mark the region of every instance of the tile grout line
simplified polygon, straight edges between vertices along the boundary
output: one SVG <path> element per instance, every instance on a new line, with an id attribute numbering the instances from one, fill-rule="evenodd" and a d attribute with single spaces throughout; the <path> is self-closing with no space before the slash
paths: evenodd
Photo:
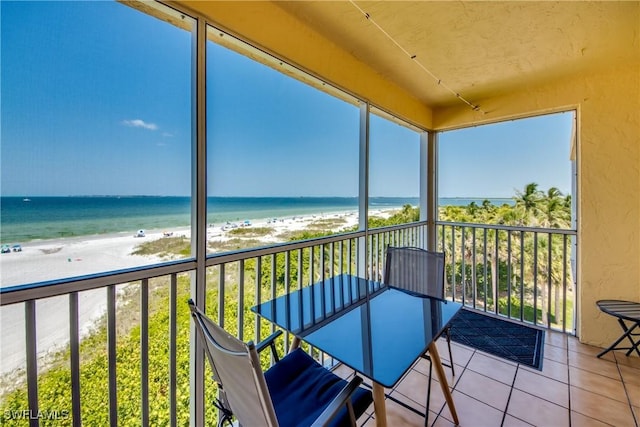
<path id="1" fill-rule="evenodd" d="M 572 413 L 571 390 L 571 383 L 570 362 L 569 357 L 570 347 L 568 341 L 566 349 L 565 347 L 566 353 L 566 362 L 567 378 L 568 410 L 569 424 L 568 422 L 569 427 L 572 427 L 572 418 L 571 413 Z"/>
<path id="2" fill-rule="evenodd" d="M 572 427 L 572 419 L 571 415 L 572 411 L 571 392 L 571 378 L 570 369 L 571 367 L 569 357 L 570 351 L 581 354 L 589 354 L 571 350 L 568 344 L 567 349 L 567 374 L 568 382 L 569 404 L 569 427 Z M 611 362 L 615 363 L 619 376 L 623 386 L 635 425 L 638 427 L 638 421 L 633 410 L 633 406 L 629 397 L 622 373 L 615 353 Z M 572 366 L 576 369 L 607 378 L 615 380 L 613 378 L 585 369 L 580 366 Z M 608 424 L 607 422 L 591 417 L 580 412 L 574 411 L 578 414 L 595 420 L 602 423 Z M 596 394 L 601 394 L 583 388 L 576 385 L 575 388 Z M 608 398 L 605 394 L 601 396 Z M 605 361 L 608 359 L 600 359 Z"/>
<path id="3" fill-rule="evenodd" d="M 520 363 L 515 363 L 516 371 L 510 386 L 509 394 L 504 411 L 501 411 L 503 415 L 501 425 L 504 425 L 508 411 L 507 411 L 513 391 L 515 389 L 515 382 L 519 371 L 530 372 L 527 368 L 526 370 Z M 565 363 L 556 361 L 558 363 L 564 364 L 567 370 L 567 380 L 569 377 L 569 351 L 568 346 L 553 346 L 565 351 Z M 532 374 L 540 375 L 550 380 L 560 383 L 567 388 L 567 393 L 569 393 L 569 382 L 565 383 L 557 379 L 534 372 Z M 568 397 L 568 404 L 567 411 L 569 418 L 569 427 L 571 422 L 570 415 L 571 411 L 570 400 L 570 394 Z M 492 378 L 480 372 L 477 372 L 469 368 L 473 372 L 484 377 L 491 379 Z M 548 398 L 538 397 L 541 399 L 550 403 L 558 405 L 556 403 L 547 399 Z M 476 354 L 477 350 L 475 350 L 465 368 L 466 370 L 470 362 L 474 355 Z M 526 422 L 517 417 L 513 417 L 519 420 Z M 472 396 L 468 396 L 473 399 L 478 400 Z M 486 403 L 479 400 L 479 402 L 486 404 Z M 466 394 L 458 390 L 459 393 Z"/>
<path id="4" fill-rule="evenodd" d="M 515 385 L 515 382 L 520 363 L 515 362 L 513 366 L 515 366 L 516 370 L 510 385 L 494 378 L 484 373 L 476 371 L 468 367 L 470 363 L 472 358 L 470 358 L 469 361 L 465 367 L 465 371 L 467 369 L 475 374 L 496 382 L 505 385 L 509 387 L 509 395 L 507 399 L 505 408 L 502 410 L 473 396 L 471 396 L 463 392 L 464 391 L 456 390 L 461 394 L 463 394 L 468 397 L 490 407 L 499 411 L 503 413 L 503 418 L 501 424 L 504 423 L 504 419 L 506 414 L 510 398 Z M 501 361 L 502 361 L 500 357 L 482 352 L 479 350 L 474 350 L 472 357 L 477 354 Z"/>
<path id="5" fill-rule="evenodd" d="M 565 365 L 567 369 L 567 382 L 566 384 L 559 380 L 538 373 L 532 372 L 524 367 L 519 363 L 516 364 L 516 371 L 510 389 L 506 407 L 504 411 L 501 426 L 505 423 L 508 413 L 507 411 L 514 389 L 527 394 L 531 394 L 529 392 L 522 390 L 516 389 L 515 384 L 519 371 L 527 372 L 542 376 L 547 379 L 566 385 L 568 396 L 568 407 L 569 425 L 571 427 L 571 413 L 570 396 L 569 373 L 569 360 L 568 347 L 563 347 L 553 346 L 559 348 L 560 348 L 566 352 L 566 361 Z M 558 406 L 562 406 L 554 402 L 543 397 L 532 395 L 542 400 Z M 528 424 L 528 422 L 512 415 L 511 416 Z M 559 363 L 563 362 L 556 362 Z"/>
<path id="6" fill-rule="evenodd" d="M 460 393 L 463 393 L 456 389 L 459 382 L 460 376 L 467 370 L 470 363 L 473 358 L 477 352 L 477 349 L 473 349 L 472 353 L 464 366 L 462 365 L 457 365 L 460 367 L 462 366 L 462 371 L 457 377 L 456 375 L 456 380 L 451 388 L 451 393 L 456 390 Z M 436 414 L 434 411 L 435 416 L 431 426 L 433 426 L 440 417 L 448 421 L 450 421 L 442 414 L 446 406 L 446 402 L 440 409 Z M 454 365 L 453 359 L 449 362 Z M 427 406 L 427 413 L 430 409 Z M 467 348 L 466 345 L 462 347 Z"/>
<path id="7" fill-rule="evenodd" d="M 516 370 L 510 385 L 495 379 L 481 372 L 476 371 L 470 368 L 469 365 L 474 356 L 478 354 L 500 360 L 500 358 L 493 355 L 489 355 L 474 348 L 472 355 L 467 363 L 464 367 L 464 371 L 468 370 L 473 373 L 502 384 L 509 387 L 509 395 L 504 410 L 495 407 L 473 396 L 471 396 L 459 390 L 454 388 L 459 393 L 490 407 L 502 413 L 502 418 L 501 425 L 503 425 L 507 414 L 507 410 L 513 390 L 515 389 L 515 383 L 518 371 L 522 368 L 520 363 L 515 363 L 511 366 L 515 366 Z M 519 419 L 521 418 L 513 417 L 528 424 L 526 421 Z M 522 369 L 526 372 L 529 372 L 525 369 Z M 443 418 L 448 419 L 444 415 Z M 543 400 L 547 400 L 542 398 L 541 398 Z M 549 401 L 551 403 L 555 403 L 550 401 Z M 444 405 L 442 410 L 444 409 Z"/>
<path id="8" fill-rule="evenodd" d="M 513 378 L 506 404 L 502 416 L 501 424 L 499 425 L 503 426 L 506 418 L 507 412 L 512 394 L 515 387 L 515 384 L 519 369 L 520 369 L 520 365 L 519 362 L 516 366 L 516 370 Z"/>
<path id="9" fill-rule="evenodd" d="M 639 426 L 639 422 L 637 418 L 633 407 L 633 403 L 632 403 L 624 377 L 617 359 L 617 356 L 614 352 L 614 358 L 616 365 L 616 367 L 620 376 L 620 377 L 630 410 L 636 426 L 637 427 Z"/>
<path id="10" fill-rule="evenodd" d="M 626 403 L 610 397 L 597 391 L 581 387 L 577 385 L 573 386 L 571 383 L 571 377 L 570 370 L 571 368 L 614 381 L 618 381 L 617 379 L 586 369 L 581 366 L 572 365 L 568 362 L 567 366 L 568 370 L 569 403 L 570 415 L 573 412 L 602 423 L 609 424 L 608 422 L 571 409 L 571 389 L 572 387 L 586 392 L 601 396 L 604 398 L 612 400 L 621 403 Z M 633 409 L 633 405 L 630 399 L 618 361 L 615 353 L 613 360 L 601 359 L 604 362 L 614 363 L 619 376 L 619 380 L 622 384 L 630 411 L 634 420 L 635 427 L 639 427 L 638 420 Z M 568 349 L 568 356 L 570 351 L 574 353 L 584 354 L 592 356 L 592 355 Z M 570 416 L 569 425 L 571 427 L 571 418 Z"/>

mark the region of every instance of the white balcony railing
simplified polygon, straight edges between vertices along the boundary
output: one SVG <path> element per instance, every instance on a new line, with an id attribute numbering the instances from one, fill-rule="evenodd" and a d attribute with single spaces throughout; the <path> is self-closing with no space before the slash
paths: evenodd
<path id="1" fill-rule="evenodd" d="M 461 302 L 467 306 L 505 316 L 512 319 L 568 333 L 575 334 L 575 250 L 575 230 L 570 230 L 444 222 L 437 222 L 437 249 L 446 253 L 446 294 L 448 298 Z"/>
<path id="2" fill-rule="evenodd" d="M 189 359 L 204 365 L 203 352 L 191 356 L 187 300 L 191 295 L 191 282 L 197 267 L 196 260 L 190 259 L 88 276 L 1 289 L 1 309 L 22 307 L 20 316 L 24 316 L 24 358 L 11 381 L 16 383 L 12 392 L 3 386 L 2 425 L 16 418 L 28 418 L 31 425 L 45 425 L 53 418 L 65 425 L 184 425 L 190 418 L 189 407 L 196 398 L 189 390 L 204 390 L 204 420 L 207 425 L 214 424 L 217 414 L 212 402 L 216 393 L 207 376 L 189 373 Z M 568 270 L 570 232 L 445 223 L 439 223 L 437 237 L 438 247 L 447 253 L 447 296 L 472 307 L 508 316 L 526 322 L 573 331 L 567 325 L 573 279 Z M 260 341 L 273 331 L 273 325 L 260 319 L 249 309 L 254 305 L 338 274 L 357 274 L 375 280 L 382 280 L 386 245 L 426 247 L 426 222 L 404 225 L 211 255 L 207 257 L 205 280 L 205 301 L 200 301 L 207 314 L 240 339 Z M 52 357 L 39 348 L 41 324 L 51 320 L 40 316 L 46 312 L 67 318 L 68 342 Z M 91 330 L 81 325 L 79 311 L 85 293 L 101 293 L 106 313 Z M 556 300 L 563 308 L 562 323 L 543 314 Z M 53 297 L 65 299 L 54 312 L 44 307 Z M 306 349 L 323 364 L 331 360 L 312 348 Z M 286 352 L 292 338 L 286 334 L 278 349 Z M 560 283 L 560 301 L 551 294 Z M 532 310 L 538 314 L 530 319 L 526 315 Z M 50 393 L 53 381 L 57 392 Z M 536 256 L 526 255 L 530 248 Z M 265 368 L 272 362 L 264 359 Z M 559 253 L 555 242 L 561 242 Z"/>

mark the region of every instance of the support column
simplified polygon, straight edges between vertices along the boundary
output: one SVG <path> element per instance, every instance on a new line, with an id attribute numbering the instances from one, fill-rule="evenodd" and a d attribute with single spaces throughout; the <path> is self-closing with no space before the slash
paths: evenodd
<path id="1" fill-rule="evenodd" d="M 196 259 L 196 269 L 191 275 L 190 295 L 200 309 L 205 311 L 206 279 L 206 222 L 207 206 L 206 169 L 206 27 L 204 18 L 198 17 L 193 33 L 192 55 L 194 66 L 194 71 L 192 81 L 192 95 L 193 99 L 192 112 L 192 182 L 191 253 Z M 204 350 L 197 336 L 194 323 L 190 321 L 190 426 L 205 426 L 204 411 L 205 407 L 204 396 Z"/>
<path id="2" fill-rule="evenodd" d="M 367 257 L 367 250 L 368 228 L 367 222 L 368 214 L 369 172 L 369 119 L 370 107 L 368 103 L 362 102 L 360 105 L 360 121 L 359 146 L 359 231 L 365 231 L 365 235 L 358 238 L 357 261 L 357 275 L 361 277 L 368 278 Z"/>
<path id="3" fill-rule="evenodd" d="M 425 132 L 421 134 L 421 165 L 420 169 L 421 175 L 420 195 L 421 203 L 420 221 L 427 221 L 427 227 L 425 241 L 429 250 L 436 250 L 436 230 L 437 208 L 437 178 L 436 174 L 437 152 L 437 134 L 434 132 Z"/>

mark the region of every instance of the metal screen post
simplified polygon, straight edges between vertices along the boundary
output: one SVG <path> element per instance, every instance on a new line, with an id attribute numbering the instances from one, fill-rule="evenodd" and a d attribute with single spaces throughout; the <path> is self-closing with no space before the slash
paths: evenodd
<path id="1" fill-rule="evenodd" d="M 206 216 L 207 212 L 206 163 L 206 22 L 202 17 L 198 17 L 192 35 L 192 62 L 193 66 L 192 91 L 193 107 L 192 122 L 192 218 L 191 222 L 192 234 L 191 240 L 192 254 L 196 259 L 196 270 L 191 276 L 190 295 L 200 309 L 205 311 L 206 282 Z M 204 351 L 193 322 L 190 322 L 190 426 L 205 426 L 204 377 Z"/>
<path id="2" fill-rule="evenodd" d="M 359 225 L 358 230 L 365 231 L 365 235 L 357 239 L 357 276 L 367 278 L 367 240 L 368 227 L 367 223 L 368 211 L 368 199 L 369 157 L 369 122 L 370 108 L 369 104 L 365 102 L 360 102 L 360 109 L 359 153 Z"/>

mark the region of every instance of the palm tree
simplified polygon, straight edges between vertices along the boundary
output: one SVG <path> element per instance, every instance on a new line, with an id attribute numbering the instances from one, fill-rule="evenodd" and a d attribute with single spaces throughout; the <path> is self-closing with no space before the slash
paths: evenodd
<path id="1" fill-rule="evenodd" d="M 544 199 L 540 210 L 541 222 L 541 226 L 551 228 L 565 228 L 569 225 L 571 217 L 570 206 L 570 198 L 569 201 L 569 210 L 566 206 L 566 200 L 560 190 L 555 187 L 551 187 L 548 191 Z"/>
<path id="2" fill-rule="evenodd" d="M 441 235 L 444 250 L 448 251 L 448 260 L 455 260 L 448 274 L 461 278 L 466 274 L 462 270 L 462 259 L 465 267 L 471 266 L 470 284 L 473 292 L 473 286 L 478 286 L 479 279 L 487 283 L 485 299 L 494 303 L 493 309 L 499 310 L 497 303 L 501 297 L 501 288 L 506 286 L 505 280 L 510 280 L 516 287 L 512 288 L 513 296 L 527 297 L 527 303 L 531 305 L 534 293 L 541 301 L 539 307 L 543 324 L 547 322 L 548 316 L 554 315 L 557 322 L 565 313 L 561 313 L 562 265 L 563 238 L 559 236 L 538 239 L 537 261 L 534 261 L 534 232 L 511 233 L 511 252 L 507 248 L 507 231 L 487 229 L 475 243 L 476 249 L 469 233 L 463 241 L 460 227 L 455 226 L 452 234 Z M 555 186 L 545 192 L 538 190 L 538 184 L 530 183 L 514 197 L 515 206 L 506 205 L 495 207 L 486 199 L 481 206 L 471 202 L 467 207 L 451 206 L 440 207 L 440 220 L 455 222 L 473 222 L 485 224 L 501 224 L 511 226 L 539 226 L 547 228 L 562 228 L 569 227 L 571 223 L 571 196 L 564 196 Z M 485 254 L 482 261 L 473 255 L 477 250 Z M 511 278 L 506 277 L 506 268 L 510 265 Z M 517 286 L 520 282 L 523 286 L 520 291 Z M 533 286 L 538 287 L 539 293 L 533 290 Z M 552 306 L 547 310 L 550 297 Z M 532 283 L 536 273 L 536 284 Z M 487 275 L 483 274 L 482 263 Z M 454 247 L 456 254 L 451 253 Z M 537 266 L 535 274 L 533 266 Z"/>
<path id="3" fill-rule="evenodd" d="M 530 183 L 525 186 L 525 188 L 523 192 L 516 190 L 516 196 L 514 197 L 516 210 L 522 215 L 521 225 L 534 225 L 533 222 L 535 222 L 540 208 L 540 204 L 542 197 L 542 192 L 538 190 L 538 183 Z"/>
<path id="4" fill-rule="evenodd" d="M 473 201 L 466 207 L 468 213 L 473 217 L 475 217 L 479 209 L 477 204 Z"/>
<path id="5" fill-rule="evenodd" d="M 569 228 L 571 224 L 571 200 L 570 196 L 564 197 L 560 190 L 554 187 L 548 189 L 541 205 L 540 213 L 540 222 L 541 226 L 549 228 Z M 563 239 L 559 236 L 554 236 L 551 250 L 553 254 L 551 264 L 546 267 L 549 269 L 550 278 L 553 287 L 554 299 L 553 313 L 557 322 L 561 318 L 560 313 L 560 293 L 562 285 L 561 280 L 562 263 Z"/>

